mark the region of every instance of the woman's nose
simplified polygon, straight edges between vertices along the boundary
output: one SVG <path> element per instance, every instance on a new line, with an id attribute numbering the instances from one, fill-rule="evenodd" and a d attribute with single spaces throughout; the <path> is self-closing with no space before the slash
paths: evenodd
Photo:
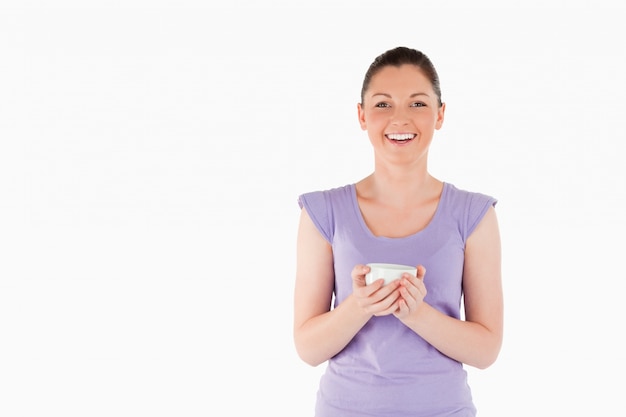
<path id="1" fill-rule="evenodd" d="M 394 124 L 399 125 L 403 125 L 408 123 L 409 118 L 407 110 L 402 108 L 395 108 L 391 118 L 391 122 Z"/>

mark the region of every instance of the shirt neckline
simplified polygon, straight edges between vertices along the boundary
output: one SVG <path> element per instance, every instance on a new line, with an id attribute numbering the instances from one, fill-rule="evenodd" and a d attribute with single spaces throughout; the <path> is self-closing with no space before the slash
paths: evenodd
<path id="1" fill-rule="evenodd" d="M 399 237 L 378 236 L 373 233 L 365 221 L 360 208 L 356 191 L 356 184 L 354 183 L 350 184 L 351 196 L 354 210 L 359 223 L 365 232 L 372 238 L 382 240 L 396 241 L 404 239 L 410 239 L 418 236 L 428 231 L 436 221 L 439 216 L 442 209 L 443 202 L 447 194 L 449 186 L 447 182 L 444 181 L 442 191 L 435 211 L 429 222 L 420 230 L 407 236 Z"/>

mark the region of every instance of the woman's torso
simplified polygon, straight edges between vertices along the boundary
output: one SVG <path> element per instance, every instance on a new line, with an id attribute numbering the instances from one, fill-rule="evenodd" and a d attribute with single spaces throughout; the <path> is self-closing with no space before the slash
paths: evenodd
<path id="1" fill-rule="evenodd" d="M 342 351 L 329 360 L 327 369 L 320 382 L 317 405 L 316 416 L 359 416 L 363 415 L 398 416 L 445 415 L 456 410 L 459 414 L 448 415 L 473 416 L 475 412 L 470 390 L 462 364 L 442 354 L 394 317 L 394 315 L 372 318 Z M 450 184 L 444 182 L 439 200 L 425 225 L 416 232 L 402 237 L 379 236 L 371 230 L 361 212 L 354 184 L 301 196 L 301 202 L 320 231 L 332 246 L 335 272 L 335 306 L 341 303 L 352 291 L 351 271 L 355 265 L 375 262 L 425 266 L 427 273 L 425 281 L 428 291 L 425 301 L 443 313 L 458 319 L 460 314 L 465 241 L 477 223 L 495 199 L 479 194 L 459 190 Z"/>

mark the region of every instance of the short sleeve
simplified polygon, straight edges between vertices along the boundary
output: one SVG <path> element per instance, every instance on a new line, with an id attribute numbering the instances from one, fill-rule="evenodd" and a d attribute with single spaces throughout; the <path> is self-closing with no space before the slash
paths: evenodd
<path id="1" fill-rule="evenodd" d="M 497 204 L 497 199 L 488 195 L 477 193 L 471 193 L 468 200 L 467 221 L 465 230 L 466 230 L 464 238 L 466 240 L 471 235 L 487 212 L 489 208 Z"/>
<path id="2" fill-rule="evenodd" d="M 326 241 L 332 244 L 333 235 L 332 220 L 332 213 L 330 204 L 324 192 L 320 191 L 311 192 L 303 194 L 298 197 L 298 203 L 300 207 L 305 209 L 316 227 Z"/>

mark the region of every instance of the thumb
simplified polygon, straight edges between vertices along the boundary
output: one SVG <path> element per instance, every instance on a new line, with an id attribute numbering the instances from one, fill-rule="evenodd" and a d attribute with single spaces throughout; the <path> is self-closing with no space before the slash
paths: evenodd
<path id="1" fill-rule="evenodd" d="M 418 265 L 417 268 L 416 277 L 423 280 L 425 276 L 426 270 L 424 266 L 420 265 Z"/>

